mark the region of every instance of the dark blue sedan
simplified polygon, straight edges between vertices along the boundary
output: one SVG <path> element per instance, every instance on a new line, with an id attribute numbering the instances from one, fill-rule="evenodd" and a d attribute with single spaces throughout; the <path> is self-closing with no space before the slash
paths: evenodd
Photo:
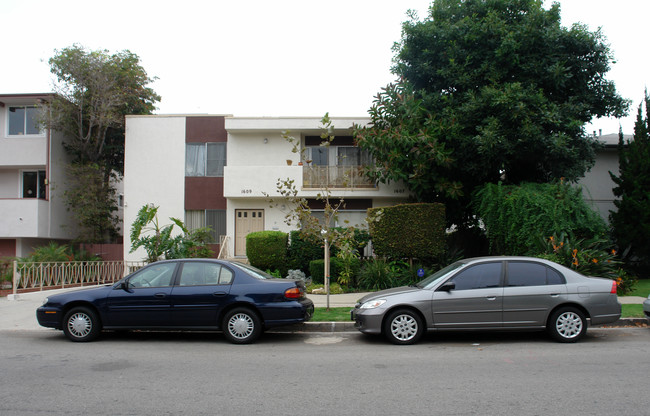
<path id="1" fill-rule="evenodd" d="M 305 297 L 305 286 L 301 280 L 277 279 L 253 267 L 240 263 L 209 259 L 184 259 L 160 261 L 149 265 L 111 285 L 69 292 L 48 297 L 37 311 L 37 318 L 40 325 L 61 330 L 72 341 L 81 342 L 94 340 L 105 329 L 188 330 L 221 330 L 229 341 L 238 344 L 251 343 L 259 337 L 264 329 L 279 326 L 304 322 L 312 317 L 314 309 L 313 302 Z"/>

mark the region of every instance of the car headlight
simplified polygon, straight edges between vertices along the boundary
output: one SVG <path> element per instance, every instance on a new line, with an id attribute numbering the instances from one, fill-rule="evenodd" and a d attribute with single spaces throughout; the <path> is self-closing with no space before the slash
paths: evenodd
<path id="1" fill-rule="evenodd" d="M 46 297 L 43 301 L 42 304 L 42 306 L 44 306 L 49 302 L 49 298 Z"/>
<path id="2" fill-rule="evenodd" d="M 375 300 L 367 301 L 360 306 L 360 309 L 371 309 L 376 308 L 382 305 L 386 302 L 386 299 L 377 299 Z"/>

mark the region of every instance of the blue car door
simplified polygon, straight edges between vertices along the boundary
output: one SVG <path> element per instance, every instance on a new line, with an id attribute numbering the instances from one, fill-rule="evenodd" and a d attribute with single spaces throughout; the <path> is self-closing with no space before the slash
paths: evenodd
<path id="1" fill-rule="evenodd" d="M 179 275 L 178 284 L 174 286 L 171 295 L 173 321 L 175 326 L 187 328 L 198 327 L 218 327 L 217 317 L 219 312 L 228 301 L 234 274 L 231 270 L 217 262 L 191 261 L 193 262 L 184 262 Z"/>
<path id="2" fill-rule="evenodd" d="M 105 327 L 164 327 L 172 325 L 171 312 L 171 300 L 170 296 L 176 267 L 179 263 L 173 262 L 167 263 L 155 263 L 142 269 L 127 279 L 122 287 L 117 287 L 110 292 L 107 301 L 107 311 Z"/>

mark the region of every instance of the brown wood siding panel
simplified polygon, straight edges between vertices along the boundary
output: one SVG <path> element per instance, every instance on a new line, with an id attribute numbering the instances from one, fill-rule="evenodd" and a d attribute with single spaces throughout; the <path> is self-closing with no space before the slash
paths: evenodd
<path id="1" fill-rule="evenodd" d="M 16 255 L 16 240 L 14 239 L 0 239 L 0 258 L 3 257 L 15 257 Z"/>
<path id="2" fill-rule="evenodd" d="M 185 177 L 185 210 L 192 210 L 217 209 L 226 209 L 226 199 L 224 196 L 224 186 L 223 177 Z"/>
<path id="3" fill-rule="evenodd" d="M 227 133 L 225 129 L 225 116 L 188 116 L 186 119 L 186 142 L 189 143 L 222 142 L 227 142 Z"/>
<path id="4" fill-rule="evenodd" d="M 335 136 L 334 140 L 329 144 L 332 146 L 355 146 L 354 137 L 350 136 Z M 319 136 L 305 136 L 305 146 L 319 146 L 324 140 Z"/>
<path id="5" fill-rule="evenodd" d="M 372 207 L 372 199 L 345 199 L 344 202 L 345 205 L 342 209 L 342 211 L 349 210 L 365 210 Z M 307 200 L 309 209 L 322 210 L 325 206 L 325 202 L 320 200 L 312 199 Z M 338 200 L 333 197 L 330 200 L 330 204 L 334 205 L 338 203 Z"/>

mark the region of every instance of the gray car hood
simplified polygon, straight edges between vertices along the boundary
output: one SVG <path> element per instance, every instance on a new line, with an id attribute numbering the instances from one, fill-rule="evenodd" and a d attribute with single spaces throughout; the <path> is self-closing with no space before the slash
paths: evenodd
<path id="1" fill-rule="evenodd" d="M 359 301 L 361 304 L 370 300 L 382 298 L 389 296 L 402 294 L 407 293 L 418 292 L 422 290 L 422 289 L 412 286 L 403 286 L 399 287 L 383 290 L 376 292 L 371 293 L 361 298 Z"/>

